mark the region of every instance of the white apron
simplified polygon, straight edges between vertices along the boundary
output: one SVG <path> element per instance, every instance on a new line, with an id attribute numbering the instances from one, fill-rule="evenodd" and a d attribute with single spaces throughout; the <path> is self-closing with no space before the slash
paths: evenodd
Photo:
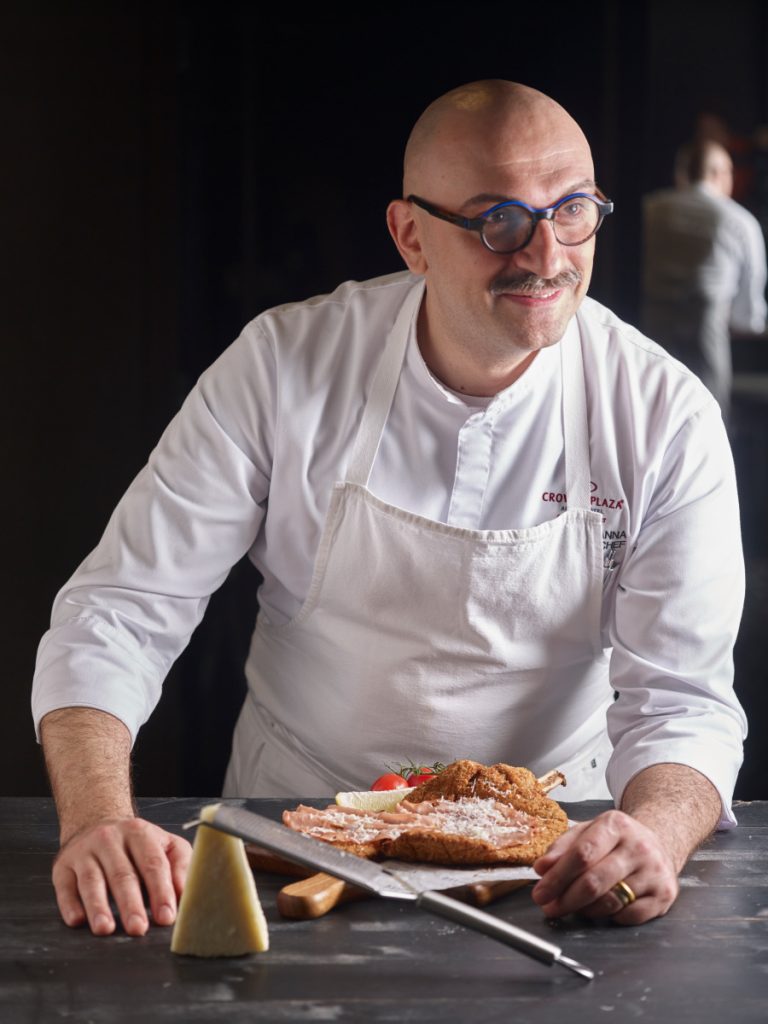
<path id="1" fill-rule="evenodd" d="M 224 790 L 225 796 L 326 796 L 340 790 L 366 789 L 391 764 L 411 758 L 423 764 L 460 758 L 525 765 L 538 774 L 560 767 L 569 781 L 561 799 L 608 798 L 604 774 L 610 750 L 604 715 L 613 698 L 600 633 L 603 570 L 602 515 L 589 507 L 589 466 L 586 400 L 580 340 L 577 333 L 560 343 L 568 510 L 552 521 L 527 529 L 473 530 L 445 525 L 383 502 L 366 487 L 394 396 L 424 285 L 409 294 L 391 330 L 373 382 L 344 481 L 335 484 L 307 598 L 294 620 L 276 627 L 259 617 L 247 663 L 248 693 L 236 729 Z"/>

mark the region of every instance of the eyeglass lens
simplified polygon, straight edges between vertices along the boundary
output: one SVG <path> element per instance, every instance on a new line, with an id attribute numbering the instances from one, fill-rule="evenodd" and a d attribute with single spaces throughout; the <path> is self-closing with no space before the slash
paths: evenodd
<path id="1" fill-rule="evenodd" d="M 542 218 L 520 206 L 510 205 L 498 209 L 485 218 L 483 235 L 487 245 L 496 252 L 508 252 L 524 246 L 531 237 L 535 222 Z M 599 208 L 593 200 L 585 197 L 578 197 L 568 201 L 554 211 L 552 219 L 555 235 L 560 244 L 575 245 L 587 240 L 596 230 L 600 217 Z"/>

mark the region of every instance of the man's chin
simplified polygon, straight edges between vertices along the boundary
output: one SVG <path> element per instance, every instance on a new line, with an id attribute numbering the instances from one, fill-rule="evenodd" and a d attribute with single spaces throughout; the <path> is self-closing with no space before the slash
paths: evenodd
<path id="1" fill-rule="evenodd" d="M 551 310 L 547 316 L 542 309 L 529 308 L 527 315 L 515 318 L 515 322 L 509 325 L 510 330 L 514 335 L 520 348 L 530 351 L 535 351 L 553 346 L 561 340 L 575 311 Z"/>

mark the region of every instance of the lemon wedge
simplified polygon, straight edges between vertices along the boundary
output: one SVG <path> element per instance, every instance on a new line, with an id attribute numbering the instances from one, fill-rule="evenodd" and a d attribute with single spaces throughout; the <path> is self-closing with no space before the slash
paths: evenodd
<path id="1" fill-rule="evenodd" d="M 335 797 L 336 804 L 340 806 L 354 809 L 374 812 L 392 810 L 405 798 L 411 793 L 415 787 L 381 791 L 364 791 L 342 792 L 337 793 Z"/>

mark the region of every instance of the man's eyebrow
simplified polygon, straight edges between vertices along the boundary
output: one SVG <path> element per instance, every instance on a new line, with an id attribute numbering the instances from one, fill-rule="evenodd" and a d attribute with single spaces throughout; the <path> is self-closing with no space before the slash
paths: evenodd
<path id="1" fill-rule="evenodd" d="M 482 205 L 487 208 L 503 202 L 516 201 L 527 202 L 522 197 L 491 193 L 479 193 L 466 200 L 459 209 L 463 212 L 471 207 Z M 597 189 L 596 182 L 592 179 L 585 179 L 567 187 L 558 198 L 562 198 L 570 194 L 587 190 L 593 192 Z"/>
<path id="2" fill-rule="evenodd" d="M 596 182 L 592 179 L 585 179 L 571 186 L 563 195 L 567 195 L 573 193 L 585 191 L 595 192 L 597 188 Z"/>
<path id="3" fill-rule="evenodd" d="M 489 207 L 504 202 L 509 201 L 511 197 L 499 194 L 485 193 L 480 193 L 468 199 L 461 205 L 460 210 L 463 211 L 472 206 L 476 206 L 480 204 Z"/>

